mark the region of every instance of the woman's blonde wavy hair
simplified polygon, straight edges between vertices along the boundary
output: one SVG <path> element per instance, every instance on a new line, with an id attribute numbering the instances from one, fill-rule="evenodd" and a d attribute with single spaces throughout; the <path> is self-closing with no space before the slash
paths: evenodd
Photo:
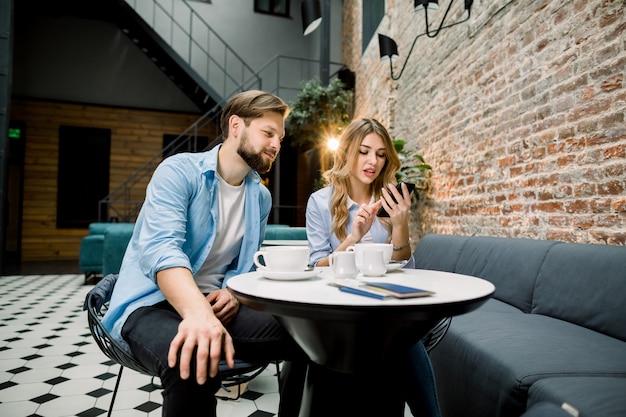
<path id="1" fill-rule="evenodd" d="M 401 166 L 401 162 L 395 149 L 393 141 L 385 127 L 378 120 L 371 118 L 360 118 L 352 121 L 341 136 L 338 147 L 335 152 L 333 167 L 322 174 L 328 186 L 335 186 L 330 203 L 330 212 L 333 219 L 332 230 L 341 242 L 347 237 L 348 215 L 347 201 L 349 193 L 349 179 L 353 168 L 359 157 L 360 146 L 364 138 L 369 134 L 374 133 L 380 136 L 383 140 L 385 148 L 386 160 L 380 174 L 371 185 L 371 190 L 376 200 L 380 198 L 382 188 L 389 183 L 396 184 L 396 173 Z M 380 218 L 386 228 L 391 232 L 391 224 L 388 219 Z"/>

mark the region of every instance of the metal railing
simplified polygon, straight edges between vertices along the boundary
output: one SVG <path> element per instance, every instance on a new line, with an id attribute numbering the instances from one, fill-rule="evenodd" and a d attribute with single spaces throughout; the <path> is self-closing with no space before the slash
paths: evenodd
<path id="1" fill-rule="evenodd" d="M 255 77 L 255 72 L 208 24 L 185 0 L 124 0 L 178 55 L 184 62 L 188 64 L 210 89 L 221 96 L 215 97 L 216 101 L 228 96 L 247 82 Z"/>
<path id="2" fill-rule="evenodd" d="M 99 202 L 98 213 L 100 221 L 115 220 L 125 222 L 134 222 L 138 214 L 145 197 L 145 189 L 154 170 L 163 159 L 163 155 L 172 155 L 182 150 L 195 152 L 210 149 L 221 142 L 221 133 L 218 125 L 220 112 L 227 100 L 233 95 L 238 92 L 256 88 L 276 94 L 288 102 L 292 102 L 297 96 L 303 82 L 316 77 L 320 72 L 320 62 L 311 59 L 282 56 L 278 55 L 273 58 L 259 70 L 210 110 L 203 115 L 183 132 L 173 141 L 134 172 L 124 181 Z M 209 144 L 204 148 L 198 148 L 198 136 L 205 136 L 209 138 Z M 336 76 L 338 70 L 342 68 L 343 64 L 331 62 L 330 67 L 332 76 Z"/>

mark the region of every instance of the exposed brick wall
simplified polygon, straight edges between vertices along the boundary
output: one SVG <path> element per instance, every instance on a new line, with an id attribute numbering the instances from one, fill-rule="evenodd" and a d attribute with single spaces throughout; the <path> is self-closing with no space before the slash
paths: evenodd
<path id="1" fill-rule="evenodd" d="M 356 116 L 374 115 L 387 125 L 394 137 L 407 140 L 411 148 L 418 150 L 433 167 L 433 188 L 424 205 L 417 208 L 412 233 L 418 236 L 430 232 L 467 235 L 515 236 L 576 242 L 626 245 L 626 87 L 626 0 L 547 0 L 533 1 L 511 0 L 474 0 L 471 21 L 443 31 L 435 38 L 420 37 L 399 81 L 390 80 L 389 66 L 379 62 L 377 37 L 373 38 L 365 53 L 361 54 L 361 0 L 344 0 L 344 61 L 356 74 Z M 413 12 L 413 2 L 406 0 L 388 0 L 379 32 L 394 38 L 398 44 L 400 59 L 394 63 L 394 74 L 399 72 L 415 36 L 424 30 L 424 17 Z M 442 0 L 439 12 L 431 17 L 438 23 L 449 0 Z M 462 0 L 454 4 L 454 15 L 462 14 Z"/>

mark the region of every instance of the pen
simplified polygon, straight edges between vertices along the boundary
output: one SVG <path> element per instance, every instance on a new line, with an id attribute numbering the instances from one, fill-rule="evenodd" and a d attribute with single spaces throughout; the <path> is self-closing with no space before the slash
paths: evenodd
<path id="1" fill-rule="evenodd" d="M 349 287 L 340 286 L 339 289 L 341 291 L 350 293 L 363 296 L 379 299 L 384 299 L 388 297 L 385 295 L 374 294 L 374 293 Z"/>

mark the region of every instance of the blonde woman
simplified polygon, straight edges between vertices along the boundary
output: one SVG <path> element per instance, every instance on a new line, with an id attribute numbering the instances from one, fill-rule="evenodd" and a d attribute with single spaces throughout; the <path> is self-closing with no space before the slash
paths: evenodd
<path id="1" fill-rule="evenodd" d="M 347 247 L 360 242 L 393 243 L 393 260 L 409 260 L 407 267 L 413 266 L 409 235 L 409 224 L 411 197 L 406 185 L 402 185 L 401 192 L 396 189 L 395 175 L 401 164 L 389 133 L 381 123 L 371 118 L 360 118 L 351 122 L 344 132 L 335 153 L 333 167 L 324 173 L 327 186 L 313 193 L 309 198 L 306 210 L 306 230 L 310 253 L 310 263 L 319 266 L 328 266 L 328 257 L 332 252 L 345 251 Z M 413 415 L 436 417 L 441 417 L 436 393 L 434 376 L 429 357 L 421 341 L 409 349 L 400 366 L 395 367 L 402 373 L 397 375 L 405 391 L 405 399 Z M 375 215 L 382 206 L 390 217 L 379 217 Z"/>

